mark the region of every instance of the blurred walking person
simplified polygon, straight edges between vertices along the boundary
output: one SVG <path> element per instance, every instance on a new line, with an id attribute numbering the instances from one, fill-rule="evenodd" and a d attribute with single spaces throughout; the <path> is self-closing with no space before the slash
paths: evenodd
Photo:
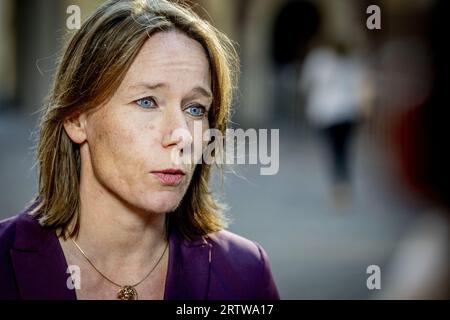
<path id="1" fill-rule="evenodd" d="M 336 42 L 332 44 L 315 48 L 307 55 L 300 74 L 299 87 L 306 103 L 306 117 L 308 122 L 319 131 L 324 140 L 328 153 L 332 186 L 332 199 L 335 206 L 347 205 L 351 198 L 350 145 L 355 128 L 361 113 L 363 86 L 363 70 L 361 61 L 357 56 L 351 53 L 348 46 L 342 42 Z"/>

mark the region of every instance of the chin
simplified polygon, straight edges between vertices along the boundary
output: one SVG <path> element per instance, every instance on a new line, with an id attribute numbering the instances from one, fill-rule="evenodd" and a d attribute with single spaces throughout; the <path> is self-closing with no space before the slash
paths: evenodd
<path id="1" fill-rule="evenodd" d="M 174 211 L 178 206 L 181 200 L 181 198 L 172 194 L 173 195 L 165 195 L 157 196 L 153 195 L 152 199 L 147 199 L 145 207 L 148 211 L 151 211 L 159 214 L 160 213 L 162 214 Z"/>

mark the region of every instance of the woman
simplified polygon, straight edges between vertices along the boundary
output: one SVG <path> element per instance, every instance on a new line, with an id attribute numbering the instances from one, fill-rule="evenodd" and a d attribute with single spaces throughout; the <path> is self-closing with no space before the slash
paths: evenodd
<path id="1" fill-rule="evenodd" d="M 226 225 L 218 204 L 213 198 L 208 188 L 210 166 L 198 161 L 202 154 L 194 150 L 191 163 L 174 161 L 192 144 L 199 142 L 205 147 L 201 136 L 193 134 L 195 123 L 200 123 L 203 130 L 214 127 L 224 133 L 227 124 L 237 61 L 233 47 L 227 38 L 188 9 L 164 0 L 109 1 L 97 9 L 71 39 L 61 60 L 47 106 L 43 112 L 38 150 L 38 163 L 40 170 L 39 193 L 31 206 L 21 214 L 0 223 L 0 298 L 7 299 L 279 299 L 266 254 L 260 245 L 224 230 Z M 179 135 L 177 129 L 190 134 Z"/>

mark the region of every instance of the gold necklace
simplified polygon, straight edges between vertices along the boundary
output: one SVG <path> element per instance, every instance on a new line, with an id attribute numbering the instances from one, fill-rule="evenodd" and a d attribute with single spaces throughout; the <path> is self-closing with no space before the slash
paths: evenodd
<path id="1" fill-rule="evenodd" d="M 93 263 L 87 256 L 81 248 L 75 241 L 72 237 L 71 239 L 76 247 L 81 253 L 90 265 L 105 279 L 112 284 L 120 288 L 116 297 L 121 300 L 138 300 L 138 294 L 135 288 L 137 286 L 147 279 L 150 274 L 151 274 L 158 265 L 164 256 L 170 242 L 168 241 L 162 254 L 156 263 L 150 271 L 146 275 L 142 280 L 133 285 L 121 285 L 113 281 L 103 274 Z"/>

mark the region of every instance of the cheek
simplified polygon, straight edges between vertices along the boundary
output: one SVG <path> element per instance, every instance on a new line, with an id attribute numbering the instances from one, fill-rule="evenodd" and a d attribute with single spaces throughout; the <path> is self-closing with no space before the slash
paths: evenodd
<path id="1" fill-rule="evenodd" d="M 144 124 L 142 124 L 141 129 L 136 128 L 134 135 L 135 144 L 139 146 L 140 151 L 145 150 L 149 151 L 153 155 L 157 155 L 162 153 L 160 148 L 163 135 L 163 130 L 161 125 L 156 121 L 148 121 Z"/>
<path id="2" fill-rule="evenodd" d="M 89 134 L 88 141 L 93 158 L 103 166 L 104 165 L 109 167 L 114 164 L 118 164 L 122 166 L 126 165 L 133 156 L 136 156 L 136 151 L 143 150 L 137 145 L 139 141 L 136 135 L 136 128 L 124 125 L 126 121 L 119 121 L 112 117 L 105 117 L 97 121 Z"/>

